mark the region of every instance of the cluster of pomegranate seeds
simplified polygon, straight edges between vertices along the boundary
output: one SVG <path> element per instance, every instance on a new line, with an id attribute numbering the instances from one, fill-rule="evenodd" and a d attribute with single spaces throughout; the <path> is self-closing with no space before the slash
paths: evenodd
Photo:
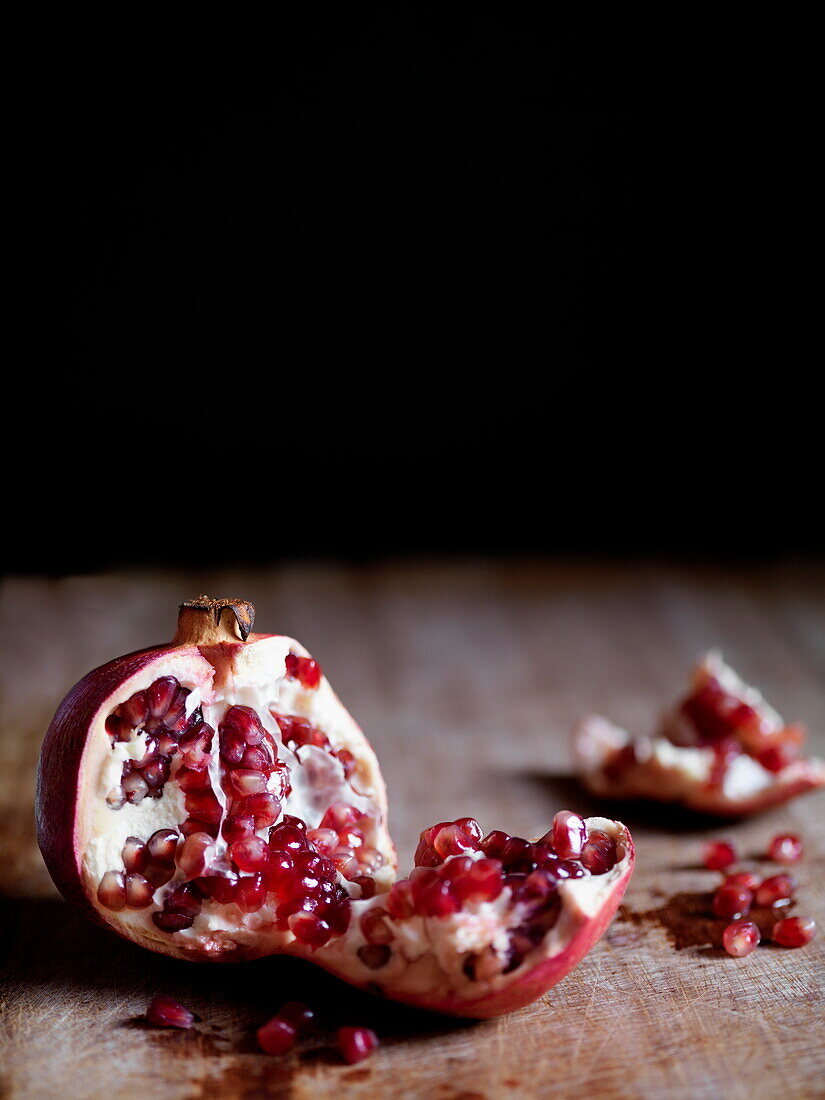
<path id="1" fill-rule="evenodd" d="M 107 718 L 105 725 L 112 744 L 133 741 L 141 731 L 145 734 L 145 751 L 140 759 L 124 761 L 120 786 L 108 796 L 108 803 L 114 809 L 120 809 L 125 803 L 138 804 L 146 797 L 160 798 L 170 774 L 172 758 L 180 749 L 180 743 L 192 727 L 201 723 L 200 711 L 196 709 L 187 720 L 185 712 L 188 692 L 175 677 L 164 677 L 157 680 L 147 689 L 136 692 Z"/>
<path id="2" fill-rule="evenodd" d="M 264 1052 L 275 1055 L 285 1054 L 294 1046 L 300 1033 L 308 1029 L 314 1020 L 314 1011 L 308 1006 L 299 1002 L 289 1002 L 283 1006 L 279 1013 L 256 1031 L 259 1045 Z"/>
<path id="3" fill-rule="evenodd" d="M 344 771 L 345 778 L 350 779 L 357 767 L 357 762 L 353 754 L 345 748 L 333 749 L 328 737 L 305 717 L 292 715 L 285 715 L 270 709 L 271 715 L 277 723 L 280 729 L 283 743 L 295 752 L 300 757 L 300 748 L 309 745 L 322 749 L 338 760 Z"/>
<path id="4" fill-rule="evenodd" d="M 460 910 L 467 902 L 493 902 L 506 886 L 511 892 L 512 903 L 517 907 L 521 923 L 510 930 L 510 951 L 504 965 L 507 971 L 514 969 L 555 924 L 561 905 L 556 889 L 561 880 L 603 873 L 613 867 L 618 859 L 614 838 L 596 829 L 588 834 L 584 820 L 578 815 L 563 810 L 555 817 L 552 829 L 537 843 L 496 830 L 484 837 L 476 819 L 461 818 L 451 822 L 441 822 L 422 832 L 415 856 L 415 867 L 409 878 L 396 881 L 386 898 L 385 908 L 374 909 L 362 919 L 361 928 L 367 943 L 358 953 L 367 967 L 377 969 L 388 961 L 393 933 L 388 921 L 403 920 L 413 916 L 444 917 Z M 477 976 L 479 958 L 469 957 L 470 977 Z"/>
<path id="5" fill-rule="evenodd" d="M 772 839 L 769 846 L 767 855 L 770 860 L 785 864 L 795 863 L 800 860 L 802 853 L 802 844 L 800 838 L 793 834 L 779 834 Z"/>
<path id="6" fill-rule="evenodd" d="M 374 1031 L 366 1028 L 341 1027 L 337 1035 L 337 1045 L 345 1062 L 349 1064 L 355 1064 L 367 1058 L 380 1043 Z"/>
<path id="7" fill-rule="evenodd" d="M 175 862 L 179 836 L 172 828 L 155 831 L 146 843 L 133 836 L 127 837 L 122 850 L 124 871 L 107 871 L 103 876 L 98 887 L 98 899 L 105 907 L 115 911 L 125 908 L 142 909 L 151 904 L 155 890 L 170 881 L 175 873 Z"/>
<path id="8" fill-rule="evenodd" d="M 158 994 L 152 1000 L 147 1008 L 146 1015 L 148 1022 L 156 1026 L 169 1027 L 188 1029 L 194 1024 L 195 1018 L 194 1014 L 169 996 L 162 994 Z"/>
<path id="9" fill-rule="evenodd" d="M 776 911 L 792 903 L 798 884 L 793 875 L 785 873 L 770 876 L 762 880 L 753 871 L 743 871 L 728 874 L 714 893 L 712 907 L 715 916 L 734 920 L 723 931 L 723 946 L 729 955 L 743 957 L 751 953 L 761 942 L 761 934 L 757 924 L 741 919 L 748 916 L 751 908 Z M 816 923 L 810 918 L 793 917 L 780 920 L 774 926 L 772 936 L 776 943 L 789 947 L 801 947 L 810 942 L 816 932 Z M 802 855 L 802 842 L 795 834 L 779 834 L 772 839 L 768 848 L 768 858 L 781 863 L 797 862 Z M 705 845 L 704 864 L 711 870 L 727 870 L 736 859 L 736 852 L 730 843 L 717 841 Z"/>
<path id="10" fill-rule="evenodd" d="M 736 850 L 731 843 L 722 841 L 713 841 L 705 845 L 703 852 L 703 862 L 705 867 L 710 870 L 725 870 L 736 862 L 737 858 Z"/>
<path id="11" fill-rule="evenodd" d="M 306 688 L 312 690 L 319 686 L 322 676 L 322 670 L 318 662 L 309 657 L 304 657 L 291 653 L 285 657 L 286 678 L 298 680 Z"/>
<path id="12" fill-rule="evenodd" d="M 288 765 L 273 758 L 273 751 L 278 752 L 267 741 L 265 731 L 256 712 L 252 708 L 236 705 L 228 708 L 219 726 L 220 757 L 224 767 L 223 788 L 227 798 L 227 812 L 222 828 L 223 837 L 230 844 L 255 835 L 256 830 L 274 825 L 281 814 L 281 800 L 287 797 L 291 789 Z M 216 830 L 221 820 L 221 807 L 211 787 L 209 793 L 217 810 Z M 195 813 L 189 802 L 187 794 L 187 809 Z"/>
<path id="13" fill-rule="evenodd" d="M 771 729 L 754 707 L 726 691 L 716 678 L 710 677 L 704 684 L 689 695 L 680 705 L 680 715 L 688 721 L 694 732 L 696 745 L 713 748 L 714 757 L 709 780 L 710 786 L 721 786 L 730 764 L 738 755 L 745 753 L 757 760 L 766 770 L 775 773 L 781 771 L 796 759 L 805 738 L 805 729 L 795 724 L 776 730 Z"/>

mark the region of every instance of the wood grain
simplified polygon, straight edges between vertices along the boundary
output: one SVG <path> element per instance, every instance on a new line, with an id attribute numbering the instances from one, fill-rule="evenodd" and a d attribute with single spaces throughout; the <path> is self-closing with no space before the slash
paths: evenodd
<path id="1" fill-rule="evenodd" d="M 789 718 L 806 722 L 819 755 L 825 754 L 825 573 L 821 567 L 775 567 L 723 572 L 654 567 L 457 564 L 394 564 L 360 569 L 320 565 L 245 572 L 123 574 L 58 580 L 8 579 L 0 590 L 0 810 L 3 973 L 1 1054 L 3 1094 L 14 1097 L 338 1097 L 433 1097 L 439 1100 L 527 1097 L 764 1098 L 825 1096 L 823 964 L 825 957 L 825 798 L 816 794 L 746 823 L 717 828 L 662 809 L 608 807 L 629 824 L 638 843 L 638 866 L 621 913 L 605 938 L 577 970 L 539 1002 L 508 1017 L 478 1024 L 446 1020 L 372 1000 L 296 961 L 274 959 L 239 967 L 196 966 L 152 956 L 104 934 L 70 910 L 53 889 L 35 845 L 32 811 L 35 765 L 43 732 L 61 696 L 86 670 L 116 655 L 172 636 L 178 601 L 200 593 L 240 595 L 256 603 L 260 628 L 295 634 L 316 656 L 379 752 L 390 792 L 391 824 L 403 866 L 408 867 L 419 830 L 437 820 L 472 812 L 485 827 L 540 835 L 559 807 L 601 811 L 570 778 L 566 731 L 582 710 L 599 709 L 631 728 L 648 729 L 662 705 L 680 689 L 692 658 L 714 644 Z M 757 856 L 779 829 L 797 829 L 806 841 L 798 909 L 819 919 L 820 936 L 804 951 L 765 947 L 746 960 L 729 960 L 707 936 L 695 935 L 714 876 L 696 867 L 704 837 L 729 834 L 747 855 Z M 317 1004 L 326 1026 L 320 1037 L 281 1061 L 255 1052 L 252 1030 L 292 996 Z M 332 1028 L 347 1021 L 373 1025 L 383 1040 L 380 1051 L 363 1066 L 343 1067 L 328 1044 Z M 151 994 L 160 989 L 178 997 L 203 1017 L 194 1034 L 149 1030 L 140 1019 Z"/>

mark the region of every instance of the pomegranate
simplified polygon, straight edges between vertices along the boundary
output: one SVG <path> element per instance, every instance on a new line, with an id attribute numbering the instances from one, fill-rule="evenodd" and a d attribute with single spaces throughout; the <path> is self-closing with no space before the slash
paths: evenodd
<path id="1" fill-rule="evenodd" d="M 813 918 L 790 917 L 779 921 L 773 929 L 773 937 L 774 941 L 785 947 L 796 948 L 807 945 L 813 938 L 816 932 L 816 923 Z"/>
<path id="2" fill-rule="evenodd" d="M 485 836 L 474 818 L 461 818 L 424 830 L 410 878 L 397 880 L 395 851 L 387 829 L 386 792 L 375 755 L 312 657 L 292 638 L 251 633 L 254 610 L 248 602 L 199 598 L 182 606 L 173 642 L 122 657 L 94 671 L 71 690 L 50 725 L 42 750 L 37 793 L 38 838 L 47 866 L 64 896 L 109 929 L 153 951 L 190 960 L 246 960 L 281 952 L 308 958 L 357 987 L 440 1012 L 485 1018 L 532 1002 L 573 968 L 606 930 L 623 894 L 635 860 L 631 836 L 621 823 L 562 811 L 545 837 L 536 843 L 495 830 Z M 282 1013 L 266 1026 L 260 1043 L 286 1049 L 301 1022 Z"/>
<path id="3" fill-rule="evenodd" d="M 799 725 L 787 725 L 754 688 L 745 684 L 717 653 L 711 652 L 696 666 L 690 693 L 666 714 L 652 737 L 634 737 L 606 719 L 592 714 L 581 720 L 573 734 L 573 749 L 583 781 L 592 794 L 614 798 L 640 798 L 679 803 L 695 811 L 718 816 L 735 817 L 755 813 L 825 784 L 825 761 L 801 755 L 806 731 Z"/>
<path id="4" fill-rule="evenodd" d="M 761 942 L 761 937 L 759 929 L 754 923 L 747 921 L 738 921 L 727 925 L 723 932 L 723 945 L 726 952 L 733 957 L 744 957 L 750 954 Z"/>

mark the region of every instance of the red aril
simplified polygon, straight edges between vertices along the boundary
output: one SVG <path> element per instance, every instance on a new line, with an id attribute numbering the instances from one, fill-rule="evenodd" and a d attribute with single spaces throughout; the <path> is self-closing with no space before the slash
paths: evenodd
<path id="1" fill-rule="evenodd" d="M 793 834 L 780 834 L 771 839 L 768 851 L 768 858 L 775 862 L 790 864 L 799 861 L 802 855 L 802 843 L 799 837 Z"/>
<path id="2" fill-rule="evenodd" d="M 731 843 L 722 841 L 711 841 L 704 846 L 703 853 L 703 862 L 705 867 L 710 870 L 725 870 L 737 861 L 737 852 Z"/>
<path id="3" fill-rule="evenodd" d="M 773 928 L 773 937 L 774 941 L 785 947 L 794 948 L 805 946 L 813 939 L 816 932 L 816 923 L 812 918 L 790 917 L 779 921 Z"/>
<path id="4" fill-rule="evenodd" d="M 337 1037 L 337 1044 L 345 1062 L 352 1064 L 358 1063 L 368 1057 L 379 1044 L 375 1032 L 366 1028 L 342 1027 L 339 1031 Z"/>
<path id="5" fill-rule="evenodd" d="M 187 1029 L 193 1026 L 195 1019 L 194 1014 L 169 996 L 162 994 L 157 994 L 152 1000 L 147 1009 L 146 1016 L 149 1023 L 157 1026 Z"/>
<path id="6" fill-rule="evenodd" d="M 723 942 L 724 948 L 729 955 L 736 957 L 744 957 L 751 953 L 759 944 L 761 939 L 759 929 L 754 923 L 745 921 L 738 921 L 727 926 L 723 932 Z"/>

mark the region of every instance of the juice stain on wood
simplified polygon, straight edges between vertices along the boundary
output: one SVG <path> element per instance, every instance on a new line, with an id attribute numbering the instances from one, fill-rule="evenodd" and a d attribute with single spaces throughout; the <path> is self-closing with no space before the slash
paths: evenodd
<path id="1" fill-rule="evenodd" d="M 642 930 L 651 926 L 658 926 L 662 928 L 674 948 L 678 950 L 694 947 L 710 946 L 723 950 L 722 933 L 733 920 L 715 917 L 712 912 L 713 893 L 707 892 L 681 892 L 670 897 L 661 906 L 641 911 L 632 910 L 626 905 L 621 905 L 617 913 L 619 928 L 617 938 L 610 936 L 610 942 L 615 946 L 629 946 L 636 941 L 632 937 L 624 943 L 622 924 Z M 789 905 L 777 909 L 755 908 L 742 920 L 750 920 L 759 927 L 763 942 L 771 940 L 773 928 L 778 921 L 784 918 L 793 906 L 793 902 Z"/>

